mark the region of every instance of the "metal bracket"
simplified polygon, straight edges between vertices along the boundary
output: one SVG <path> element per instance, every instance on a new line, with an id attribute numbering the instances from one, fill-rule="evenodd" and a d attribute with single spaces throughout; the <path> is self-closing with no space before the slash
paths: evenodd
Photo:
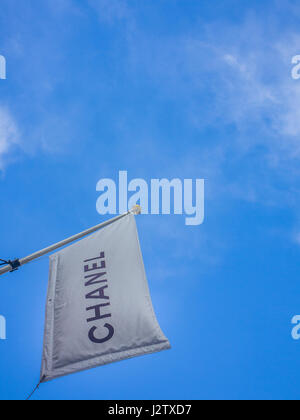
<path id="1" fill-rule="evenodd" d="M 10 272 L 14 272 L 14 271 L 18 270 L 18 269 L 21 265 L 20 261 L 18 260 L 20 259 L 16 259 L 12 261 L 10 259 L 8 262 L 12 269 Z"/>
<path id="2" fill-rule="evenodd" d="M 2 265 L 10 265 L 12 269 L 10 272 L 14 272 L 14 271 L 18 270 L 18 269 L 21 265 L 20 261 L 18 260 L 20 259 L 16 259 L 12 261 L 11 260 L 5 261 L 7 260 L 0 259 L 1 262 L 2 260 L 2 263 L 0 263 L 0 267 Z"/>

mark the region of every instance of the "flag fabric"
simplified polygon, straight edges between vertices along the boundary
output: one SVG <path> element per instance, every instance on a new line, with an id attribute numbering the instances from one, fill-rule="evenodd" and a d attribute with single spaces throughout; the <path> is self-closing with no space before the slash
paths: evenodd
<path id="1" fill-rule="evenodd" d="M 47 300 L 41 378 L 42 383 L 72 373 L 137 356 L 169 349 L 170 343 L 161 330 L 154 314 L 143 263 L 134 214 L 129 214 L 90 236 L 50 256 L 50 270 Z"/>

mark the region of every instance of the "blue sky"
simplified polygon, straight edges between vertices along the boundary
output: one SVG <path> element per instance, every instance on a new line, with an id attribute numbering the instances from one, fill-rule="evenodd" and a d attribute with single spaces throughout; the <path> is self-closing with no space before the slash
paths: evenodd
<path id="1" fill-rule="evenodd" d="M 213 2 L 206 0 L 26 0 L 2 0 L 0 14 L 0 53 L 7 59 L 7 80 L 0 80 L 0 223 L 1 229 L 0 258 L 21 257 L 102 221 L 96 210 L 96 184 L 100 178 L 117 179 L 118 170 L 127 170 L 130 178 L 206 178 L 206 217 L 203 226 L 185 227 L 184 216 L 139 216 L 137 223 L 155 310 L 163 330 L 171 341 L 172 351 L 122 362 L 63 378 L 43 385 L 34 398 L 43 399 L 298 399 L 300 382 L 300 343 L 291 339 L 291 318 L 300 312 L 299 258 L 300 246 L 299 190 L 300 186 L 300 81 L 291 78 L 291 58 L 300 53 L 300 8 L 296 1 L 271 0 L 246 2 L 235 0 Z M 1 277 L 0 314 L 6 316 L 8 340 L 0 342 L 0 399 L 23 399 L 38 382 L 41 361 L 44 313 L 48 276 L 48 259 L 44 258 L 15 273 Z"/>

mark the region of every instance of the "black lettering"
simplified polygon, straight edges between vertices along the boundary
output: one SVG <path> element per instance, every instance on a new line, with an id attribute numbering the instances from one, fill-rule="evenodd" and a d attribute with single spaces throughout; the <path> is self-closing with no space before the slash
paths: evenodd
<path id="1" fill-rule="evenodd" d="M 84 262 L 89 262 L 99 259 L 103 259 L 105 258 L 105 254 L 106 253 L 102 252 L 100 253 L 100 257 L 98 257 L 90 259 L 85 260 Z"/>
<path id="2" fill-rule="evenodd" d="M 102 269 L 106 268 L 106 265 L 104 259 L 102 262 L 101 260 L 101 265 L 99 266 L 98 267 L 97 263 L 92 264 L 92 268 L 89 267 L 89 265 L 85 265 L 84 268 L 84 272 L 88 272 L 100 269 Z"/>
<path id="3" fill-rule="evenodd" d="M 102 338 L 97 338 L 95 335 L 95 333 L 97 329 L 97 327 L 94 327 L 90 329 L 89 334 L 89 339 L 94 343 L 100 344 L 104 343 L 108 341 L 113 337 L 114 333 L 114 329 L 111 325 L 106 323 L 104 326 L 108 331 L 108 335 L 106 337 Z"/>
<path id="4" fill-rule="evenodd" d="M 101 283 L 103 282 L 107 282 L 107 280 L 103 280 L 97 281 L 97 279 L 102 278 L 100 277 L 106 276 L 107 273 L 105 272 L 102 273 L 89 275 L 84 277 L 86 279 L 90 278 L 90 280 L 85 283 L 85 286 L 88 286 Z"/>
<path id="5" fill-rule="evenodd" d="M 101 304 L 90 307 L 85 310 L 90 311 L 94 310 L 93 311 L 95 312 L 95 317 L 87 319 L 87 322 L 90 322 L 100 320 L 106 318 L 111 317 L 111 314 L 107 314 L 101 315 L 100 311 L 100 307 L 101 308 L 105 307 L 110 306 L 110 303 L 104 303 L 106 304 Z"/>
<path id="6" fill-rule="evenodd" d="M 104 295 L 104 289 L 108 288 L 108 286 L 104 286 L 86 295 L 86 299 L 102 299 L 109 300 L 109 297 Z"/>

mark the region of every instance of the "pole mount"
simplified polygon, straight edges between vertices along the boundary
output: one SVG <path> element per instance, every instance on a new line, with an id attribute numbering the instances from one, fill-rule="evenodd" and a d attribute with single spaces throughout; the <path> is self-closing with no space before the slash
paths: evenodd
<path id="1" fill-rule="evenodd" d="M 21 265 L 20 260 L 18 259 L 16 259 L 12 261 L 10 259 L 8 262 L 12 269 L 11 272 L 13 272 L 17 270 L 18 270 L 18 269 Z"/>
<path id="2" fill-rule="evenodd" d="M 19 258 L 12 261 L 10 260 L 6 260 L 0 259 L 1 262 L 2 260 L 2 263 L 0 263 L 0 266 L 5 265 L 10 265 L 11 267 L 11 268 L 10 272 L 14 272 L 14 271 L 18 270 L 18 269 L 21 265 Z"/>

